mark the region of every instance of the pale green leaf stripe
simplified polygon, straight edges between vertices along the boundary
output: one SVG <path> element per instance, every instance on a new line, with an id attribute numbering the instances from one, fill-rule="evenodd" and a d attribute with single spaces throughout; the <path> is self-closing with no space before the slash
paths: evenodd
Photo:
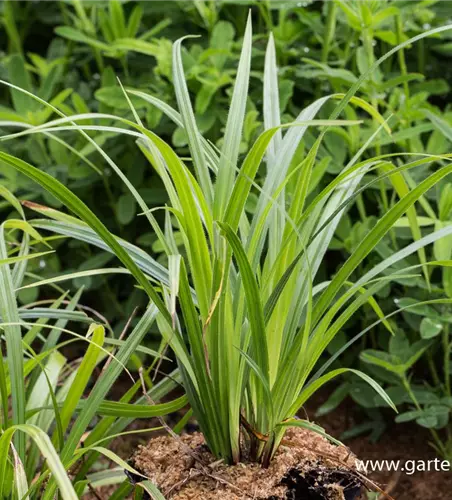
<path id="1" fill-rule="evenodd" d="M 126 89 L 127 92 L 143 99 L 159 109 L 179 127 L 185 130 L 185 127 L 180 114 L 173 108 L 163 101 L 153 96 L 140 91 Z M 200 138 L 204 152 L 209 163 L 209 167 L 216 173 L 218 169 L 218 165 L 219 159 L 216 151 L 208 141 L 200 134 Z"/>
<path id="2" fill-rule="evenodd" d="M 100 444 L 118 437 L 123 437 L 131 435 L 150 433 L 156 432 L 160 431 L 165 430 L 164 426 L 160 426 L 147 428 L 139 428 L 122 432 L 107 435 L 98 440 L 94 442 L 89 446 L 85 444 L 84 448 L 87 449 L 91 447 L 95 447 L 100 445 Z"/>
<path id="3" fill-rule="evenodd" d="M 24 434 L 28 434 L 38 446 L 52 473 L 52 475 L 59 487 L 59 492 L 63 500 L 78 500 L 78 497 L 60 459 L 47 434 L 37 426 L 26 424 L 16 425 L 7 429 L 0 438 L 0 498 L 5 498 L 5 486 L 4 481 L 6 476 L 5 472 L 8 459 L 9 450 L 12 437 L 17 432 Z"/>
<path id="4" fill-rule="evenodd" d="M 168 361 L 172 361 L 169 357 L 165 356 L 158 352 L 145 346 L 140 346 L 136 347 L 136 352 L 138 352 L 149 355 L 152 357 L 161 357 L 163 360 Z M 121 346 L 125 344 L 125 341 L 119 339 L 106 337 L 105 340 L 105 344 L 116 346 Z"/>
<path id="5" fill-rule="evenodd" d="M 65 141 L 57 136 L 48 132 L 43 129 L 42 133 L 49 138 L 57 142 L 63 146 L 67 149 L 72 153 L 77 156 L 100 176 L 103 175 L 102 171 L 91 162 L 86 156 L 77 149 L 73 147 Z M 27 129 L 31 129 L 29 133 L 33 133 L 34 126 L 28 123 L 22 122 L 6 121 L 0 120 L 0 126 L 15 127 L 19 127 Z M 5 139 L 9 136 L 1 136 L 0 141 Z"/>
<path id="6" fill-rule="evenodd" d="M 271 32 L 268 42 L 265 56 L 264 73 L 263 105 L 264 125 L 265 130 L 279 126 L 281 122 L 279 101 L 278 78 L 278 72 L 276 60 L 276 54 L 273 35 Z M 281 244 L 285 224 L 284 217 L 281 211 L 273 209 L 270 213 L 269 233 L 268 242 L 268 261 L 273 263 Z M 282 143 L 282 131 L 279 129 L 269 146 L 267 152 L 267 172 L 272 171 L 278 168 L 277 159 L 277 154 L 281 151 Z M 285 206 L 285 190 L 282 188 L 281 193 L 278 197 L 278 201 L 281 205 Z M 311 176 L 307 175 L 303 177 L 307 180 Z"/>
<path id="7" fill-rule="evenodd" d="M 318 425 L 313 422 L 306 420 L 295 418 L 291 418 L 286 420 L 279 424 L 280 427 L 299 427 L 308 429 L 320 435 L 338 446 L 343 446 L 343 443 L 342 443 L 324 431 L 324 429 Z"/>
<path id="8" fill-rule="evenodd" d="M 15 263 L 12 269 L 12 276 L 14 287 L 16 287 L 24 278 L 25 274 L 28 264 L 28 260 L 23 260 Z M 28 256 L 30 252 L 30 240 L 29 233 L 23 232 L 22 239 L 20 245 L 18 257 Z M 44 243 L 44 240 L 40 239 L 39 242 Z M 32 227 L 33 231 L 36 230 Z"/>
<path id="9" fill-rule="evenodd" d="M 82 222 L 78 225 L 57 221 L 42 219 L 37 219 L 32 221 L 33 226 L 66 236 L 72 237 L 113 253 L 112 249 L 89 227 L 85 227 Z M 119 244 L 126 250 L 143 272 L 152 277 L 156 280 L 169 286 L 169 282 L 168 271 L 161 265 L 140 248 L 116 237 Z"/>
<path id="10" fill-rule="evenodd" d="M 1 185 L 0 186 L 0 196 L 4 198 L 20 215 L 23 218 L 25 218 L 24 210 L 23 210 L 22 206 L 17 198 L 5 187 Z"/>
<path id="11" fill-rule="evenodd" d="M 38 132 L 46 132 L 52 130 L 58 130 L 56 125 L 71 124 L 72 128 L 81 131 L 86 125 L 82 126 L 78 126 L 76 122 L 79 121 L 85 121 L 95 119 L 101 119 L 118 121 L 125 124 L 134 125 L 131 121 L 111 114 L 89 112 L 91 113 L 83 113 L 69 116 L 61 115 L 62 118 L 55 119 L 39 125 L 32 127 L 0 137 L 1 141 L 11 140 L 26 135 L 35 134 Z M 0 80 L 1 83 L 21 91 L 25 93 L 25 91 L 6 82 Z M 33 97 L 43 104 L 49 106 L 49 104 L 33 95 Z M 126 129 L 119 129 L 122 133 L 131 132 Z M 99 126 L 99 130 L 104 130 L 102 126 Z M 135 132 L 134 132 L 136 136 L 143 136 Z"/>
<path id="12" fill-rule="evenodd" d="M 70 120 L 70 124 L 63 126 L 55 126 L 49 127 L 49 122 L 45 128 L 41 126 L 30 129 L 25 133 L 20 135 L 29 135 L 39 133 L 73 131 L 93 131 L 106 132 L 106 135 L 113 137 L 119 134 L 129 135 L 138 138 L 143 138 L 143 135 L 139 132 L 109 125 L 84 125 L 72 124 L 73 120 Z M 17 136 L 20 134 L 19 133 L 4 137 L 1 139 L 9 139 Z M 150 210 L 143 208 L 143 211 Z"/>
<path id="13" fill-rule="evenodd" d="M 95 415 L 121 418 L 144 419 L 166 415 L 177 411 L 183 408 L 188 404 L 188 398 L 184 395 L 172 401 L 153 405 L 145 404 L 127 403 L 105 400 L 101 402 L 95 412 Z M 78 412 L 83 411 L 90 402 L 86 399 L 84 400 L 78 400 L 73 408 Z M 44 410 L 54 408 L 45 406 L 35 410 Z M 104 439 L 109 439 L 108 436 Z"/>
<path id="14" fill-rule="evenodd" d="M 179 128 L 184 128 L 184 124 L 182 118 L 180 114 L 165 102 L 155 97 L 144 92 L 130 89 L 126 89 L 127 93 L 137 96 L 148 102 L 156 107 L 166 114 Z"/>
<path id="15" fill-rule="evenodd" d="M 93 488 L 99 488 L 105 486 L 120 485 L 118 490 L 115 491 L 116 497 L 112 497 L 118 499 L 123 499 L 127 498 L 125 495 L 132 490 L 132 486 L 128 480 L 124 472 L 124 468 L 118 466 L 113 468 L 91 473 L 87 475 L 87 479 Z M 86 487 L 83 491 L 88 494 L 89 489 Z M 81 490 L 78 494 L 82 494 Z M 121 494 L 123 496 L 117 496 Z"/>
<path id="16" fill-rule="evenodd" d="M 79 311 L 69 311 L 61 310 L 50 308 L 40 308 L 36 307 L 31 309 L 21 308 L 18 311 L 20 320 L 37 319 L 43 318 L 50 319 L 63 319 L 67 321 L 92 322 L 92 318 L 86 315 L 86 313 Z M 0 322 L 7 322 L 0 314 Z"/>
<path id="17" fill-rule="evenodd" d="M 80 455 L 84 454 L 90 451 L 95 451 L 100 453 L 118 465 L 124 470 L 126 470 L 134 474 L 136 474 L 144 478 L 147 477 L 140 473 L 136 470 L 129 464 L 122 459 L 115 453 L 112 451 L 100 446 L 91 446 L 93 447 L 77 450 Z"/>
<path id="18" fill-rule="evenodd" d="M 280 119 L 279 91 L 278 88 L 278 72 L 276 58 L 276 53 L 273 35 L 274 34 L 270 33 L 265 57 L 264 76 L 264 92 L 263 97 L 264 125 L 266 130 L 277 127 L 281 124 Z M 276 153 L 280 150 L 282 141 L 282 131 L 279 130 L 271 142 L 268 148 L 268 156 L 271 164 L 276 160 Z"/>
<path id="19" fill-rule="evenodd" d="M 236 231 L 253 182 L 258 169 L 267 148 L 275 133 L 281 130 L 277 128 L 273 128 L 263 132 L 257 139 L 248 153 L 242 165 L 240 172 L 236 181 L 225 212 L 224 221 L 230 225 L 234 231 Z"/>
<path id="20" fill-rule="evenodd" d="M 15 446 L 11 446 L 14 457 L 14 475 L 15 487 L 16 493 L 18 498 L 22 500 L 29 500 L 29 496 L 27 494 L 28 490 L 28 486 L 27 479 L 25 471 L 24 466 L 17 453 L 14 447 Z"/>
<path id="21" fill-rule="evenodd" d="M 45 352 L 52 349 L 58 343 L 61 333 L 60 328 L 65 329 L 68 321 L 64 318 L 59 318 L 55 324 L 55 328 L 51 330 L 49 334 L 46 339 L 45 343 L 41 352 Z M 81 287 L 73 296 L 68 303 L 65 308 L 64 312 L 73 312 L 78 304 L 83 292 L 83 287 Z"/>
<path id="22" fill-rule="evenodd" d="M 24 220 L 12 219 L 8 219 L 3 223 L 3 227 L 6 228 L 17 229 L 31 236 L 40 242 L 51 248 L 51 247 L 40 235 L 28 222 Z"/>

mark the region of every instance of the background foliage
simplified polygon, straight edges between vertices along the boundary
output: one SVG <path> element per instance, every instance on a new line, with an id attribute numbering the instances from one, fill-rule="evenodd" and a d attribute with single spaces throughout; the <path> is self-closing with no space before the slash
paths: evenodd
<path id="1" fill-rule="evenodd" d="M 199 129 L 216 147 L 220 147 L 248 11 L 251 7 L 253 18 L 252 72 L 241 151 L 245 152 L 264 128 L 260 120 L 265 50 L 270 30 L 274 35 L 280 82 L 280 105 L 286 123 L 315 99 L 325 94 L 346 92 L 376 59 L 401 42 L 432 27 L 447 25 L 452 19 L 452 3 L 430 0 L 418 1 L 316 2 L 260 1 L 134 2 L 69 0 L 60 2 L 1 2 L 0 78 L 37 94 L 67 114 L 97 112 L 132 116 L 120 85 L 153 95 L 170 104 L 175 105 L 171 67 L 171 41 L 188 34 L 201 36 L 184 42 L 183 63 Z M 401 411 L 397 421 L 415 420 L 419 425 L 430 428 L 441 453 L 451 457 L 451 339 L 452 307 L 446 303 L 412 308 L 389 318 L 395 337 L 382 326 L 372 328 L 369 335 L 341 358 L 340 365 L 359 367 L 383 383 Z M 452 138 L 452 113 L 450 105 L 452 34 L 448 31 L 422 40 L 387 59 L 361 87 L 357 95 L 373 105 L 387 119 L 393 135 L 381 133 L 366 152 L 367 157 L 404 151 L 417 155 L 450 153 Z M 163 250 L 145 222 L 134 200 L 92 145 L 67 129 L 55 136 L 38 134 L 2 142 L 2 149 L 30 162 L 56 177 L 87 203 L 115 234 L 148 250 L 156 258 L 164 262 Z M 428 164 L 404 174 L 396 184 L 382 179 L 361 193 L 337 229 L 319 277 L 331 277 L 376 222 L 410 188 L 426 178 L 436 168 Z M 363 262 L 355 276 L 365 273 L 378 259 L 385 258 L 428 231 L 452 225 L 452 182 L 444 180 L 417 203 L 417 235 L 406 216 L 376 248 L 376 254 Z M 79 277 L 70 281 L 74 293 L 84 286 L 84 302 L 106 315 L 115 331 L 120 331 L 136 306 L 145 304 L 145 295 L 120 276 Z M 314 193 L 331 180 L 378 127 L 369 114 L 349 107 L 346 118 L 364 120 L 362 127 L 332 128 L 325 136 L 314 175 Z M 166 200 L 162 183 L 147 166 L 132 137 L 94 130 L 88 133 L 116 161 L 150 207 L 161 206 Z M 452 267 L 447 267 L 389 283 L 375 297 L 385 313 L 429 299 L 452 297 Z M 57 253 L 30 262 L 24 284 L 64 272 L 86 271 L 115 263 L 112 256 L 83 243 L 61 239 L 53 243 L 60 247 Z M 362 426 L 350 430 L 349 435 L 371 431 L 375 439 L 383 431 L 388 417 L 380 397 L 352 377 L 339 386 L 318 412 L 330 412 L 348 395 L 366 411 Z M 0 126 L 3 135 L 56 118 L 47 108 L 23 94 L 2 85 L 0 92 Z M 160 109 L 138 97 L 131 100 L 147 127 L 172 144 L 181 156 L 188 155 L 187 137 Z M 61 209 L 57 200 L 0 162 L 1 184 L 20 198 Z M 340 333 L 329 348 L 333 354 L 356 333 L 377 320 L 374 310 L 366 306 Z M 427 248 L 426 260 L 448 261 L 452 256 L 452 240 L 450 236 Z M 43 288 L 24 288 L 18 296 L 22 306 L 47 297 Z M 297 151 L 298 159 L 313 145 L 315 137 L 307 133 Z M 4 218 L 18 217 L 7 200 L 0 205 Z M 401 268 L 417 264 L 420 253 L 399 264 Z M 328 118 L 333 105 L 325 104 L 318 118 Z M 368 182 L 384 171 L 367 174 Z M 164 223 L 163 213 L 155 212 L 157 219 Z M 254 203 L 248 203 L 247 210 L 253 214 Z"/>

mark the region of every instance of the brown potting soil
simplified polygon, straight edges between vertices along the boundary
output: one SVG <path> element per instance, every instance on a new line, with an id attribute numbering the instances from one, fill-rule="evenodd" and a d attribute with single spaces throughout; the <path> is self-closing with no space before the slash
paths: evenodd
<path id="1" fill-rule="evenodd" d="M 370 442 L 367 436 L 361 436 L 347 441 L 346 443 L 357 457 L 363 460 L 421 460 L 428 461 L 439 457 L 435 451 L 430 445 L 430 436 L 428 431 L 414 424 L 398 424 L 392 423 L 389 415 L 388 428 L 379 441 L 375 443 Z M 429 471 L 410 474 L 404 472 L 385 471 L 369 473 L 368 477 L 391 495 L 396 500 L 452 500 L 452 472 Z M 332 436 L 339 437 L 342 432 L 360 423 L 359 417 L 352 410 L 355 406 L 349 401 L 344 403 L 337 409 L 329 415 L 318 418 L 313 417 L 315 410 L 328 394 L 318 396 L 307 411 L 310 419 L 322 426 Z M 149 433 L 141 436 L 135 435 L 117 438 L 110 447 L 124 459 L 130 458 L 139 445 L 145 445 L 149 440 Z M 116 488 L 112 487 L 98 490 L 98 496 L 89 493 L 82 498 L 88 500 L 100 499 L 107 500 Z M 152 426 L 150 422 L 139 420 L 133 423 L 134 428 Z M 170 459 L 175 460 L 174 454 Z"/>
<path id="2" fill-rule="evenodd" d="M 351 471 L 354 467 L 354 461 L 347 448 L 334 446 L 317 433 L 301 428 L 292 428 L 287 431 L 284 442 L 267 470 L 257 464 L 244 461 L 234 466 L 229 466 L 216 460 L 208 450 L 200 433 L 186 434 L 177 439 L 170 436 L 155 437 L 145 446 L 140 446 L 132 460 L 134 467 L 153 481 L 167 498 L 175 500 L 201 500 L 282 499 L 291 498 L 286 495 L 287 490 L 294 491 L 293 498 L 344 500 L 341 484 L 360 490 L 360 482 L 356 481 Z M 304 478 L 305 483 L 299 487 L 295 488 Z"/>

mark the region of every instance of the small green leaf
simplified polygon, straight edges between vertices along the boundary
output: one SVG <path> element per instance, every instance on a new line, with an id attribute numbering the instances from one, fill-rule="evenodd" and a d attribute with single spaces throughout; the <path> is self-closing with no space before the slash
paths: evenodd
<path id="1" fill-rule="evenodd" d="M 452 298 L 452 269 L 451 267 L 447 267 L 443 269 L 443 274 L 442 278 L 443 286 L 444 290 L 448 297 Z"/>
<path id="2" fill-rule="evenodd" d="M 136 5 L 133 10 L 129 18 L 127 25 L 127 36 L 133 38 L 136 36 L 141 25 L 142 18 L 143 14 L 143 10 L 140 5 Z"/>
<path id="3" fill-rule="evenodd" d="M 56 27 L 55 30 L 56 34 L 70 40 L 78 42 L 87 44 L 94 48 L 100 49 L 108 52 L 111 48 L 109 45 L 87 35 L 86 35 L 81 31 L 71 27 L 67 26 Z"/>
<path id="4" fill-rule="evenodd" d="M 136 202 L 133 196 L 129 193 L 120 196 L 116 206 L 116 211 L 118 220 L 122 225 L 126 225 L 130 223 L 134 218 L 136 214 Z"/>
<path id="5" fill-rule="evenodd" d="M 9 78 L 11 83 L 28 91 L 33 92 L 32 84 L 30 75 L 25 66 L 25 60 L 21 55 L 15 54 L 10 57 L 8 65 L 8 70 Z M 11 88 L 11 94 L 15 110 L 25 118 L 31 117 L 32 112 L 39 108 L 39 104 L 35 100 L 21 92 Z"/>
<path id="6" fill-rule="evenodd" d="M 126 33 L 126 29 L 124 12 L 122 7 L 122 3 L 118 0 L 110 0 L 108 4 L 109 8 L 110 19 L 111 27 L 116 38 L 123 37 Z"/>
<path id="7" fill-rule="evenodd" d="M 98 101 L 113 108 L 122 110 L 126 110 L 130 109 L 126 98 L 122 90 L 119 86 L 115 85 L 113 86 L 105 86 L 101 88 L 95 92 L 95 96 Z M 146 102 L 143 100 L 134 96 L 135 95 L 128 95 L 133 105 L 137 109 L 141 109 L 146 107 Z"/>
<path id="8" fill-rule="evenodd" d="M 452 236 L 448 236 L 438 240 L 434 242 L 434 246 L 433 247 L 435 259 L 440 261 L 443 260 L 449 260 L 452 255 Z M 435 230 L 439 230 L 452 224 L 450 221 L 445 222 L 438 220 L 435 225 Z"/>
<path id="9" fill-rule="evenodd" d="M 235 32 L 233 25 L 229 22 L 224 21 L 220 21 L 216 23 L 212 32 L 210 43 L 210 47 L 217 49 L 221 49 L 226 52 L 211 56 L 211 59 L 217 69 L 221 70 L 229 56 L 229 51 L 234 38 Z"/>
<path id="10" fill-rule="evenodd" d="M 423 339 L 428 339 L 433 338 L 440 334 L 443 328 L 442 324 L 429 318 L 423 318 L 421 322 L 420 329 L 420 334 Z"/>

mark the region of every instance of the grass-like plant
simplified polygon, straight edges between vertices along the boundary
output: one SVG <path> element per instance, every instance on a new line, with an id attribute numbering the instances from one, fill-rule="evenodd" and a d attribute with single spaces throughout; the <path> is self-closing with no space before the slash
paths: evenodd
<path id="1" fill-rule="evenodd" d="M 30 264 L 37 260 L 42 262 L 53 250 L 35 251 L 38 246 L 49 246 L 48 240 L 27 222 L 23 207 L 11 192 L 0 186 L 0 197 L 11 205 L 12 215 L 0 224 L 0 328 L 4 334 L 0 339 L 6 343 L 6 358 L 0 357 L 0 399 L 1 403 L 0 468 L 0 498 L 53 498 L 56 486 L 64 499 L 75 500 L 100 479 L 96 474 L 87 475 L 93 460 L 102 454 L 117 464 L 119 469 L 110 471 L 109 482 L 124 482 L 123 492 L 126 496 L 133 487 L 124 479 L 123 468 L 134 471 L 114 453 L 104 447 L 115 437 L 122 434 L 132 419 L 140 415 L 145 418 L 162 415 L 186 405 L 186 396 L 171 402 L 147 406 L 144 395 L 136 399 L 136 394 L 142 393 L 141 382 L 137 381 L 119 401 L 108 401 L 107 394 L 131 358 L 139 351 L 155 357 L 157 353 L 140 345 L 157 313 L 156 307 L 152 305 L 128 334 L 126 340 L 114 336 L 109 325 L 101 317 L 93 316 L 91 308 L 84 307 L 82 301 L 82 288 L 72 295 L 60 287 L 61 277 L 42 280 L 30 269 Z M 41 300 L 19 308 L 15 298 L 19 291 L 50 284 L 58 296 L 54 299 Z M 176 374 L 151 387 L 148 396 L 157 401 L 177 386 L 178 378 Z M 61 351 L 74 345 L 74 341 L 87 345 L 83 358 L 69 361 Z M 100 368 L 101 374 L 94 388 L 90 390 L 94 374 Z M 76 332 L 68 327 L 79 324 Z M 70 468 L 72 475 L 71 480 L 67 472 Z"/>
<path id="2" fill-rule="evenodd" d="M 242 457 L 241 436 L 247 437 L 251 458 L 265 465 L 272 459 L 288 426 L 304 426 L 322 432 L 315 424 L 294 417 L 300 408 L 325 383 L 349 370 L 369 383 L 390 406 L 392 402 L 379 385 L 364 373 L 346 368 L 327 370 L 343 349 L 326 362 L 324 356 L 330 342 L 362 305 L 368 302 L 389 330 L 390 326 L 373 297 L 387 282 L 447 263 L 425 261 L 424 247 L 451 232 L 446 227 L 422 238 L 417 226 L 413 204 L 440 180 L 452 172 L 448 157 L 414 156 L 398 154 L 362 159 L 363 154 L 376 135 L 389 127 L 373 107 L 352 95 L 384 58 L 417 39 L 448 28 L 440 28 L 403 43 L 374 64 L 345 95 L 324 96 L 305 109 L 292 124 L 280 126 L 277 71 L 273 41 L 270 36 L 266 54 L 264 90 L 264 130 L 243 159 L 240 152 L 250 73 L 252 31 L 249 19 L 246 31 L 221 151 L 217 151 L 199 132 L 184 78 L 180 40 L 173 45 L 173 74 L 179 112 L 153 97 L 138 91 L 128 92 L 154 104 L 187 133 L 191 156 L 188 162 L 178 156 L 170 146 L 143 125 L 131 105 L 134 120 L 94 113 L 66 117 L 56 109 L 59 119 L 10 136 L 65 130 L 78 131 L 91 143 L 126 184 L 152 226 L 167 256 L 168 267 L 163 267 L 138 248 L 114 236 L 76 195 L 48 174 L 9 154 L 0 153 L 0 160 L 33 179 L 61 201 L 77 218 L 43 206 L 31 206 L 47 218 L 30 221 L 33 228 L 70 236 L 113 252 L 149 297 L 162 338 L 162 351 L 168 344 L 176 358 L 189 403 L 212 454 L 234 464 Z M 366 185 L 361 185 L 365 173 L 378 170 L 382 174 L 370 183 L 387 178 L 399 186 L 399 200 L 379 220 L 330 280 L 322 281 L 317 274 L 340 219 Z M 153 213 L 115 162 L 90 137 L 89 130 L 129 134 L 137 138 L 137 144 L 164 183 L 169 199 L 163 229 L 158 224 Z M 356 105 L 372 115 L 380 127 L 326 188 L 315 190 L 316 155 L 327 126 L 354 126 L 358 123 L 337 119 L 347 105 Z M 353 273 L 397 221 L 407 213 L 415 241 L 358 277 Z M 67 467 L 80 437 L 81 422 L 85 427 L 96 412 L 90 403 L 107 395 L 100 379 L 85 404 L 61 452 L 61 460 Z M 403 182 L 403 171 L 439 160 L 446 163 L 411 190 Z M 299 164 L 294 155 L 308 127 L 321 127 L 316 141 Z M 26 417 L 22 392 L 16 393 L 14 405 L 14 423 L 22 424 Z M 315 120 L 321 106 L 331 100 L 340 100 L 329 120 Z M 421 263 L 406 270 L 393 266 L 404 258 L 417 252 Z M 18 334 L 7 333 L 7 349 L 19 353 Z M 20 384 L 21 367 L 11 363 L 11 377 Z M 104 119 L 120 121 L 121 128 L 101 124 Z M 182 245 L 176 242 L 174 226 L 181 233 Z M 19 455 L 24 455 L 24 443 L 18 442 Z M 99 120 L 100 125 L 85 125 L 87 120 Z M 399 161 L 397 168 L 391 163 L 395 157 Z"/>

